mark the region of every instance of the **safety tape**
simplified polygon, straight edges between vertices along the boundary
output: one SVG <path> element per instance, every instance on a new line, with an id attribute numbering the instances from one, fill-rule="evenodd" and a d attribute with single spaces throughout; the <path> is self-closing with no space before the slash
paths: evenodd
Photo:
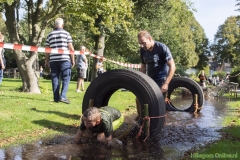
<path id="1" fill-rule="evenodd" d="M 42 47 L 32 46 L 18 44 L 14 44 L 8 43 L 0 42 L 0 48 L 11 49 L 24 51 L 39 52 L 47 53 L 60 54 L 73 54 L 77 55 L 82 54 L 89 55 L 95 58 L 103 58 L 103 59 L 113 63 L 124 67 L 133 68 L 140 68 L 140 65 L 138 64 L 131 64 L 119 62 L 101 57 L 97 55 L 95 55 L 90 52 L 85 52 L 83 53 L 79 51 L 73 50 L 75 51 L 71 50 L 56 49 L 45 47 L 47 48 Z"/>

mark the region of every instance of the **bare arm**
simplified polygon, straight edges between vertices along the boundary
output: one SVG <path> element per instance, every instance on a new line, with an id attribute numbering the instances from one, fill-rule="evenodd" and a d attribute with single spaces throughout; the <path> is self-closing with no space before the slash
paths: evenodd
<path id="1" fill-rule="evenodd" d="M 88 61 L 86 57 L 84 60 L 84 61 L 87 67 L 88 64 Z"/>
<path id="2" fill-rule="evenodd" d="M 169 69 L 168 74 L 164 83 L 162 86 L 162 90 L 163 92 L 167 92 L 168 88 L 168 86 L 171 80 L 174 75 L 176 69 L 175 64 L 173 59 L 172 59 L 168 61 L 167 64 L 169 67 Z"/>
<path id="3" fill-rule="evenodd" d="M 140 72 L 142 72 L 146 74 L 146 64 L 141 63 Z"/>
<path id="4" fill-rule="evenodd" d="M 75 136 L 74 140 L 75 142 L 79 142 L 80 141 L 83 134 L 83 131 L 81 131 L 80 128 Z"/>
<path id="5" fill-rule="evenodd" d="M 2 53 L 2 48 L 0 48 L 0 63 L 2 67 L 2 69 L 5 69 L 5 66 L 2 58 L 1 51 Z"/>
<path id="6" fill-rule="evenodd" d="M 106 137 L 107 142 L 111 141 L 112 139 L 112 135 L 108 136 L 110 137 Z"/>
<path id="7" fill-rule="evenodd" d="M 49 66 L 50 53 L 45 53 L 45 68 L 48 68 Z M 48 47 L 50 46 L 45 46 Z"/>
<path id="8" fill-rule="evenodd" d="M 72 68 L 75 64 L 74 54 L 70 54 L 70 55 L 72 66 Z M 72 43 L 68 43 L 68 47 L 70 51 L 71 50 L 74 51 L 74 47 L 73 47 Z"/>

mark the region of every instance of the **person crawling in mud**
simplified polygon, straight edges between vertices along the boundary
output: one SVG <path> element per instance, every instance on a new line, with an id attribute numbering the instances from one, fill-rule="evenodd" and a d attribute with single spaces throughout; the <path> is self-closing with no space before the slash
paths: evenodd
<path id="1" fill-rule="evenodd" d="M 120 111 L 112 107 L 107 106 L 99 108 L 95 107 L 90 107 L 84 112 L 80 121 L 81 124 L 77 133 L 75 136 L 74 141 L 77 143 L 81 142 L 81 139 L 85 130 L 87 129 L 94 133 L 98 133 L 97 138 L 98 141 L 108 145 L 109 146 L 123 145 L 122 144 L 122 142 L 116 138 L 112 138 L 113 131 L 120 127 L 121 122 L 123 122 L 123 117 L 120 112 Z"/>

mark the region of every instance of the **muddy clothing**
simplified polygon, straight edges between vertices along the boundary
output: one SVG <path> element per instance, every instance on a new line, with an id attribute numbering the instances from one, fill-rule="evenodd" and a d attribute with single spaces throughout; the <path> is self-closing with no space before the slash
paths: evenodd
<path id="1" fill-rule="evenodd" d="M 169 67 L 168 68 L 167 62 L 172 59 L 172 55 L 169 49 L 166 45 L 159 42 L 155 41 L 154 46 L 152 51 L 145 50 L 141 48 L 140 51 L 140 57 L 142 61 L 141 63 L 144 64 L 146 64 L 146 67 L 147 75 L 151 77 L 154 81 L 158 83 L 159 81 L 164 82 L 167 76 Z"/>
<path id="2" fill-rule="evenodd" d="M 104 133 L 104 134 L 106 138 L 110 136 L 111 135 L 113 131 L 113 127 L 112 122 L 113 122 L 121 117 L 121 115 L 120 111 L 114 108 L 106 106 L 107 107 L 103 107 L 99 108 L 99 110 L 101 113 L 101 122 L 97 125 L 92 128 L 88 129 L 91 131 L 95 133 Z M 82 122 L 80 126 L 80 130 L 83 131 L 86 129 L 83 119 L 82 118 Z"/>

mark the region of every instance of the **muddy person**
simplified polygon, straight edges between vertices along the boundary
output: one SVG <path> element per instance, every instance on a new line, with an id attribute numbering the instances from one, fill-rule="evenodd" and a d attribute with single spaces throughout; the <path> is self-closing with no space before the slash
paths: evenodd
<path id="1" fill-rule="evenodd" d="M 138 41 L 140 48 L 140 52 L 141 64 L 140 71 L 146 74 L 152 78 L 158 85 L 160 89 L 165 94 L 168 90 L 168 86 L 174 74 L 175 70 L 175 65 L 174 60 L 170 51 L 168 47 L 164 44 L 160 42 L 153 40 L 153 39 L 149 32 L 143 30 L 138 33 Z M 140 104 L 139 102 L 136 98 L 138 115 L 140 115 Z"/>
<path id="2" fill-rule="evenodd" d="M 74 139 L 74 141 L 78 143 L 81 142 L 82 137 L 85 130 L 87 129 L 94 133 L 97 133 L 97 141 L 108 145 L 109 146 L 117 146 L 117 145 L 121 146 L 122 142 L 121 141 L 117 139 L 112 137 L 113 131 L 117 129 L 119 125 L 123 120 L 123 116 L 121 115 L 120 111 L 112 107 L 107 106 L 99 108 L 95 107 L 89 107 L 83 114 L 80 123 L 81 123 L 78 131 Z"/>

